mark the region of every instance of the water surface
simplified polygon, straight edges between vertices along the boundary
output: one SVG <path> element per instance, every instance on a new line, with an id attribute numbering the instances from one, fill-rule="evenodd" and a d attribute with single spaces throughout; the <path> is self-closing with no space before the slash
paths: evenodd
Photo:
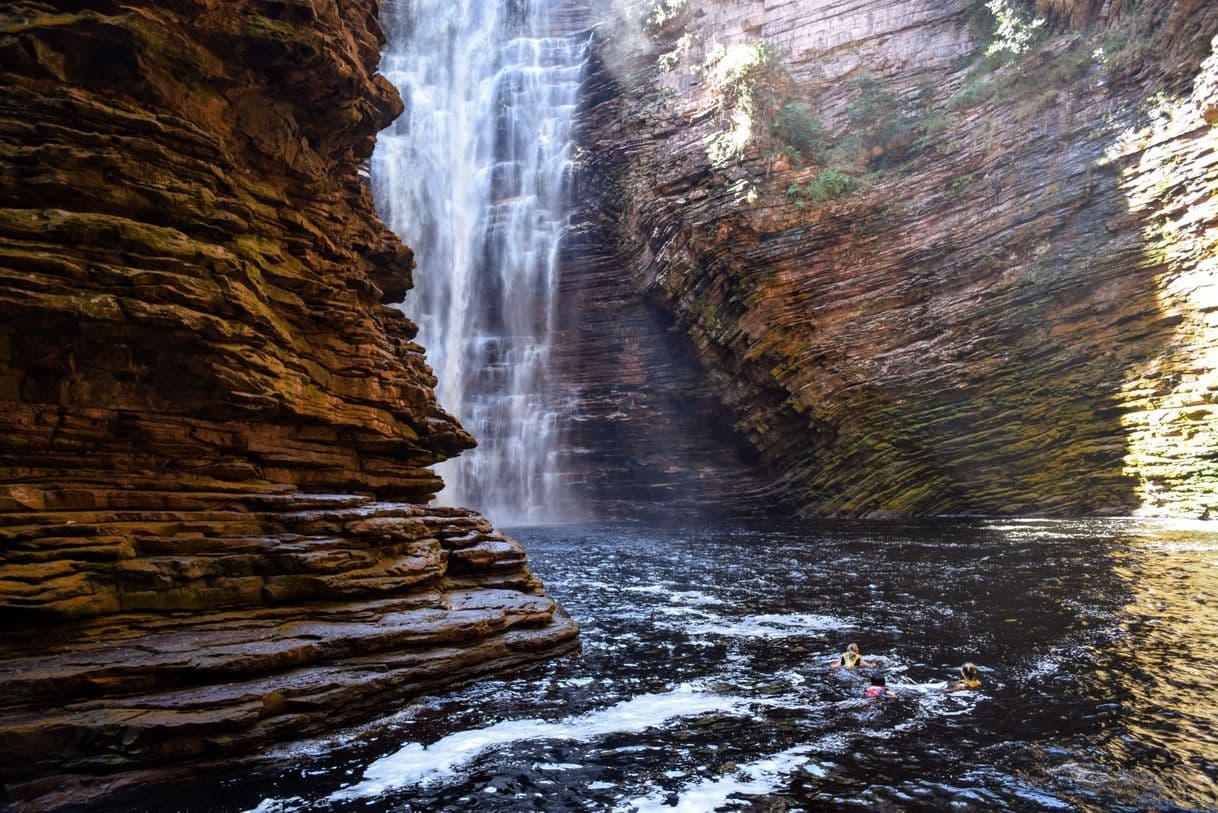
<path id="1" fill-rule="evenodd" d="M 1218 810 L 1218 575 L 1218 533 L 1211 524 L 1167 524 L 1133 520 L 1023 521 L 650 528 L 608 526 L 515 529 L 530 551 L 533 569 L 583 627 L 583 655 L 540 666 L 514 679 L 491 681 L 424 701 L 391 719 L 294 750 L 292 768 L 274 774 L 230 779 L 221 794 L 230 809 L 404 811 L 655 810 Z M 866 676 L 831 668 L 827 662 L 853 640 L 878 661 L 897 697 L 879 702 L 863 699 Z M 941 689 L 964 659 L 978 662 L 984 682 L 982 691 L 950 694 Z"/>

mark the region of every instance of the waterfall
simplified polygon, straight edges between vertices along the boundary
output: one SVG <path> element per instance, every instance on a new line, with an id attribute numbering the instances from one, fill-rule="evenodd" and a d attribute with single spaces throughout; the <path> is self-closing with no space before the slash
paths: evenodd
<path id="1" fill-rule="evenodd" d="M 439 402 L 457 415 L 478 440 L 478 448 L 438 467 L 447 484 L 439 499 L 447 503 L 474 506 L 505 525 L 554 520 L 570 507 L 556 463 L 563 405 L 554 403 L 546 379 L 555 312 L 559 247 L 568 223 L 572 124 L 589 44 L 587 35 L 571 30 L 574 17 L 558 8 L 562 0 L 392 0 L 381 7 L 388 42 L 380 71 L 396 85 L 406 104 L 406 114 L 380 135 L 372 166 L 372 185 L 379 213 L 416 253 L 415 291 L 403 306 L 420 327 L 420 338 L 438 378 Z"/>

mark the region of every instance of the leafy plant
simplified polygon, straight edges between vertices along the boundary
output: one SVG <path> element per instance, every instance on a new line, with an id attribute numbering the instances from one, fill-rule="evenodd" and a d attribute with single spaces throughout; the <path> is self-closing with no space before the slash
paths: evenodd
<path id="1" fill-rule="evenodd" d="M 1086 41 L 1081 38 L 1047 56 L 1047 63 L 1036 72 L 1017 71 L 1014 66 L 1006 67 L 991 73 L 983 73 L 976 68 L 970 73 L 962 87 L 948 102 L 949 109 L 959 110 L 992 100 L 998 102 L 1018 101 L 1020 111 L 1026 115 L 1037 115 L 1051 108 L 1057 102 L 1063 91 L 1085 76 L 1099 57 L 1090 50 Z"/>
<path id="2" fill-rule="evenodd" d="M 793 184 L 788 187 L 787 193 L 789 197 L 795 198 L 802 202 L 809 202 L 817 205 L 850 197 L 862 190 L 862 182 L 857 178 L 839 170 L 827 169 L 806 184 Z"/>
<path id="3" fill-rule="evenodd" d="M 723 168 L 740 159 L 753 138 L 759 105 L 757 96 L 777 67 L 776 51 L 772 46 L 762 43 L 739 43 L 728 47 L 720 46 L 711 49 L 701 70 L 712 94 L 722 127 L 703 139 L 708 157 L 716 167 Z"/>
<path id="4" fill-rule="evenodd" d="M 1124 22 L 1117 25 L 1108 32 L 1096 54 L 1103 67 L 1111 74 L 1123 74 L 1139 66 L 1152 50 L 1151 40 L 1143 29 L 1145 25 L 1140 15 L 1130 15 Z"/>
<path id="5" fill-rule="evenodd" d="M 855 165 L 870 166 L 895 163 L 904 158 L 911 144 L 917 140 L 924 128 L 915 112 L 907 108 L 902 99 L 877 78 L 869 74 L 862 74 L 851 82 L 853 94 L 846 108 L 846 116 L 851 126 L 852 133 L 841 141 L 840 146 L 844 152 L 853 153 Z"/>
<path id="6" fill-rule="evenodd" d="M 786 147 L 792 148 L 802 157 L 822 164 L 830 145 L 830 137 L 823 124 L 812 114 L 810 103 L 799 101 L 785 103 L 777 112 L 772 123 L 772 137 Z"/>
<path id="7" fill-rule="evenodd" d="M 900 98 L 890 90 L 876 77 L 868 73 L 864 73 L 853 79 L 849 84 L 853 94 L 846 108 L 846 116 L 852 124 L 864 127 L 870 127 L 889 117 L 901 107 Z"/>
<path id="8" fill-rule="evenodd" d="M 988 0 L 986 6 L 993 16 L 995 23 L 992 40 L 985 52 L 987 56 L 1004 55 L 1011 57 L 1019 56 L 1042 38 L 1045 32 L 1045 21 L 1041 18 L 1029 18 L 1023 11 L 1012 4 L 1011 0 Z"/>

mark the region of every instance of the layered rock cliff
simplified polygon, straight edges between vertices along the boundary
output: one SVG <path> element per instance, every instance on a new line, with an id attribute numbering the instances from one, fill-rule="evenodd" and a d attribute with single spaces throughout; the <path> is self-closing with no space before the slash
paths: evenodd
<path id="1" fill-rule="evenodd" d="M 402 110 L 396 91 L 375 72 L 382 41 L 375 0 L 205 0 L 85 2 L 18 0 L 0 10 L 0 677 L 0 775 L 9 804 L 78 801 L 186 760 L 227 756 L 384 710 L 417 692 L 571 648 L 576 630 L 527 570 L 520 546 L 468 511 L 422 507 L 442 485 L 429 466 L 472 445 L 472 438 L 439 406 L 414 326 L 393 306 L 410 287 L 411 253 L 377 219 L 361 173 L 378 131 Z"/>
<path id="2" fill-rule="evenodd" d="M 657 0 L 604 26 L 583 117 L 581 244 L 563 282 L 568 295 L 608 303 L 597 337 L 570 341 L 573 380 L 612 378 L 596 348 L 617 344 L 678 361 L 650 367 L 614 392 L 618 401 L 650 403 L 681 380 L 696 381 L 702 398 L 684 401 L 685 421 L 730 446 L 743 439 L 755 450 L 760 487 L 722 473 L 721 451 L 701 441 L 681 450 L 685 470 L 704 466 L 729 502 L 762 497 L 813 514 L 1034 513 L 1153 512 L 1202 516 L 1218 511 L 1218 328 L 1216 95 L 1218 10 L 1213 4 L 920 0 L 846 3 Z M 632 489 L 630 441 L 652 431 L 649 410 L 623 408 L 599 439 L 629 458 L 613 472 L 586 471 L 609 492 Z"/>

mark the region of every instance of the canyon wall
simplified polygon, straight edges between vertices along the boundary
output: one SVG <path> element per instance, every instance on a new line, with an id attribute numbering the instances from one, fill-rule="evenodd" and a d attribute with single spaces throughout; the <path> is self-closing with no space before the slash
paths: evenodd
<path id="1" fill-rule="evenodd" d="M 376 219 L 364 170 L 377 132 L 402 111 L 401 99 L 376 69 L 383 42 L 375 0 L 17 1 L 0 10 L 0 750 L 0 777 L 10 806 L 79 802 L 117 787 L 392 709 L 412 694 L 572 648 L 577 630 L 528 572 L 520 546 L 468 511 L 423 506 L 442 485 L 429 466 L 472 446 L 474 440 L 439 406 L 413 323 L 394 307 L 411 285 L 412 253 Z"/>
<path id="2" fill-rule="evenodd" d="M 805 514 L 884 515 L 943 513 L 1157 513 L 1207 517 L 1218 510 L 1218 275 L 1218 62 L 1210 42 L 1218 31 L 1218 7 L 1208 3 L 1041 2 L 918 0 L 826 4 L 800 0 L 659 0 L 641 5 L 608 4 L 582 118 L 581 206 L 563 291 L 596 321 L 596 330 L 568 332 L 569 380 L 583 386 L 589 437 L 623 459 L 611 470 L 587 467 L 581 475 L 603 493 L 637 493 L 638 440 L 657 436 L 652 406 L 664 395 L 697 387 L 659 431 L 676 451 L 675 469 L 706 472 L 703 490 L 741 508 L 772 500 Z M 734 476 L 731 459 L 745 461 L 753 476 Z"/>

